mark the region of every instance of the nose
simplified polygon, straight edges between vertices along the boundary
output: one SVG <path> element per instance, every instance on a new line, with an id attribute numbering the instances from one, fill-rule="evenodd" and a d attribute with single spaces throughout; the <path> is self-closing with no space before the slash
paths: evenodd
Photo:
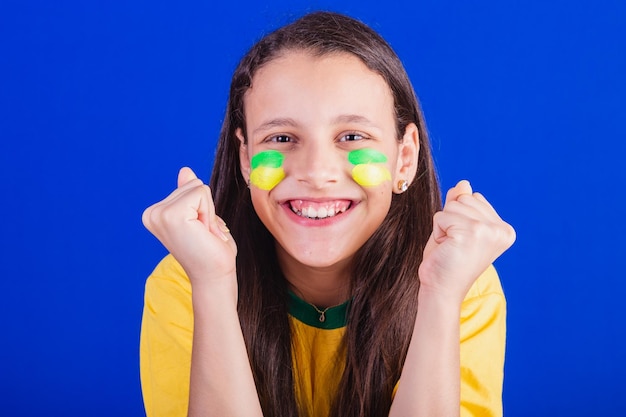
<path id="1" fill-rule="evenodd" d="M 327 186 L 338 182 L 342 172 L 342 168 L 347 160 L 345 156 L 343 158 L 345 160 L 342 164 L 341 151 L 335 148 L 332 144 L 328 144 L 316 142 L 310 142 L 300 150 L 299 156 L 293 167 L 294 173 L 299 183 L 307 185 L 315 189 L 321 189 Z"/>

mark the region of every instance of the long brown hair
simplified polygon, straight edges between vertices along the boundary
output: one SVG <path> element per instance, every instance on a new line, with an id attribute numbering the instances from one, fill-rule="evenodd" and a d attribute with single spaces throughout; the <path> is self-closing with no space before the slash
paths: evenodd
<path id="1" fill-rule="evenodd" d="M 348 313 L 344 347 L 346 354 L 346 365 L 331 413 L 335 417 L 388 415 L 394 386 L 399 379 L 412 333 L 416 313 L 419 282 L 417 273 L 424 247 L 432 229 L 432 216 L 441 206 L 440 193 L 422 113 L 412 86 L 398 57 L 381 36 L 364 24 L 352 18 L 331 12 L 314 12 L 262 38 L 241 60 L 233 75 L 225 117 L 220 136 L 210 185 L 213 189 L 217 213 L 226 221 L 238 246 L 237 269 L 239 292 L 238 312 L 263 412 L 266 416 L 281 417 L 298 416 L 292 372 L 291 337 L 286 300 L 288 287 L 277 261 L 274 239 L 258 218 L 252 206 L 249 191 L 240 170 L 239 155 L 239 141 L 235 134 L 237 128 L 245 129 L 244 95 L 259 68 L 289 50 L 303 50 L 318 56 L 334 53 L 350 53 L 361 59 L 365 65 L 385 79 L 393 93 L 397 135 L 399 141 L 408 123 L 415 123 L 419 129 L 420 147 L 417 176 L 406 192 L 393 196 L 390 210 L 382 224 L 355 256 L 352 280 L 352 302 Z"/>

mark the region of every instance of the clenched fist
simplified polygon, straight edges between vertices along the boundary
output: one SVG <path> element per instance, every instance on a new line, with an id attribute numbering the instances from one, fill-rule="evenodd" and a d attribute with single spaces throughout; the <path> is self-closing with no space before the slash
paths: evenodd
<path id="1" fill-rule="evenodd" d="M 185 167 L 180 170 L 178 177 L 178 188 L 163 200 L 147 208 L 142 215 L 143 224 L 153 235 L 157 237 L 183 267 L 188 275 L 193 286 L 218 283 L 223 285 L 225 280 L 230 280 L 236 289 L 235 259 L 237 251 L 236 245 L 223 220 L 216 214 L 210 188 L 197 178 L 192 170 Z"/>
<path id="2" fill-rule="evenodd" d="M 422 290 L 435 292 L 441 295 L 462 301 L 474 281 L 498 257 L 515 242 L 515 231 L 511 226 L 502 220 L 488 201 L 479 193 L 474 192 L 468 181 L 463 180 L 447 192 L 444 208 L 435 214 L 433 220 L 433 231 L 425 248 L 422 264 L 419 269 L 420 283 Z"/>

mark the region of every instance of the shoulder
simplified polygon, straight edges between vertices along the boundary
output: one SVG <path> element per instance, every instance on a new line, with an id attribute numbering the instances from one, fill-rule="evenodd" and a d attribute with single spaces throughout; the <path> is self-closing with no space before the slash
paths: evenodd
<path id="1" fill-rule="evenodd" d="M 480 333 L 490 333 L 498 339 L 504 339 L 505 332 L 506 312 L 506 300 L 498 274 L 492 264 L 474 283 L 468 292 L 462 304 L 461 309 L 460 321 L 461 327 L 461 341 L 477 336 Z M 490 328 L 492 332 L 487 331 Z"/>
<path id="2" fill-rule="evenodd" d="M 177 288 L 181 291 L 191 294 L 191 284 L 184 269 L 172 255 L 170 253 L 160 261 L 146 281 L 146 294 L 157 291 L 161 288 L 166 287 Z"/>
<path id="3" fill-rule="evenodd" d="M 191 288 L 191 284 L 182 266 L 178 263 L 174 257 L 170 254 L 163 258 L 155 268 L 146 281 L 144 300 L 144 322 L 148 315 L 158 321 L 166 320 L 167 322 L 176 321 L 184 322 L 187 328 L 191 323 L 193 315 Z"/>
<path id="4" fill-rule="evenodd" d="M 490 265 L 476 280 L 468 292 L 464 300 L 464 303 L 478 297 L 478 298 L 490 295 L 499 295 L 503 297 L 504 295 L 500 280 L 497 272 L 494 266 Z"/>

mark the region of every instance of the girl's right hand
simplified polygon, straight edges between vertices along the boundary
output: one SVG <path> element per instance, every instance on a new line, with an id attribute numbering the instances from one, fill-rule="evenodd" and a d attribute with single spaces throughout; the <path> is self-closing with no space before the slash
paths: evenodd
<path id="1" fill-rule="evenodd" d="M 180 170 L 178 177 L 178 188 L 163 200 L 147 208 L 142 215 L 143 224 L 169 251 L 183 267 L 188 275 L 193 287 L 212 284 L 229 285 L 236 290 L 236 272 L 235 261 L 237 250 L 236 245 L 223 220 L 216 214 L 210 188 L 199 180 L 190 168 L 185 167 Z"/>

